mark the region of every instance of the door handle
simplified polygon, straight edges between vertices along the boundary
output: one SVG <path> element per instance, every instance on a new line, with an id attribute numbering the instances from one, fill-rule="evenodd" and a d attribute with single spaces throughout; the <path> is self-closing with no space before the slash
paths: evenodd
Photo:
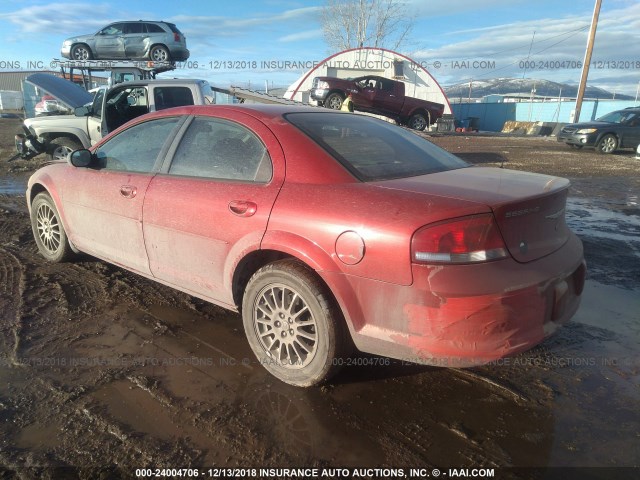
<path id="1" fill-rule="evenodd" d="M 230 212 L 238 216 L 244 217 L 248 217 L 252 216 L 256 213 L 257 209 L 257 204 L 253 202 L 247 201 L 241 201 L 237 200 L 235 201 L 231 201 L 228 206 Z"/>
<path id="2" fill-rule="evenodd" d="M 130 199 L 134 198 L 137 194 L 137 187 L 129 185 L 124 185 L 120 187 L 120 194 L 124 197 Z"/>

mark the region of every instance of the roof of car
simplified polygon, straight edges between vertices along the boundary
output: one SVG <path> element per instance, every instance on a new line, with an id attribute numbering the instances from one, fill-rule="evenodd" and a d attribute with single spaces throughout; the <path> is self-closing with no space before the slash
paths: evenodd
<path id="1" fill-rule="evenodd" d="M 288 113 L 299 113 L 303 112 L 321 114 L 350 114 L 348 113 L 335 110 L 321 109 L 312 106 L 292 105 L 256 104 L 226 104 L 222 105 L 194 105 L 177 107 L 163 110 L 150 114 L 154 116 L 162 116 L 174 114 L 187 115 L 205 115 L 209 112 L 220 111 L 234 111 L 243 112 L 262 119 L 270 119 L 282 116 Z"/>
<path id="2" fill-rule="evenodd" d="M 190 84 L 209 83 L 205 80 L 201 79 L 154 79 L 152 80 L 137 80 L 122 82 L 118 83 L 110 88 L 125 86 L 135 86 L 158 85 L 181 85 Z"/>

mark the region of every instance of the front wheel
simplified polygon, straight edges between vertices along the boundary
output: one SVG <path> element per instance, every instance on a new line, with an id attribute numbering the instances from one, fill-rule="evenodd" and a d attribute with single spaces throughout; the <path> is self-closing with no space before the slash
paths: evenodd
<path id="1" fill-rule="evenodd" d="M 56 263 L 66 261 L 72 258 L 74 255 L 69 243 L 57 209 L 50 195 L 46 193 L 39 193 L 34 199 L 31 208 L 31 221 L 32 229 L 37 246 L 40 252 L 48 261 Z"/>
<path id="2" fill-rule="evenodd" d="M 56 161 L 66 161 L 69 154 L 76 150 L 84 148 L 81 143 L 73 139 L 66 137 L 58 137 L 51 141 L 48 149 L 48 153 L 51 160 Z"/>
<path id="3" fill-rule="evenodd" d="M 73 46 L 70 52 L 70 59 L 75 60 L 84 61 L 93 59 L 93 55 L 91 49 L 87 45 L 83 44 L 78 44 Z"/>
<path id="4" fill-rule="evenodd" d="M 327 108 L 337 110 L 341 109 L 344 98 L 340 93 L 332 93 L 325 98 L 324 106 Z"/>
<path id="5" fill-rule="evenodd" d="M 295 261 L 285 260 L 263 266 L 249 280 L 243 299 L 242 313 L 245 332 L 250 345 L 258 360 L 269 372 L 282 381 L 292 385 L 308 387 L 323 383 L 336 373 L 343 362 L 338 361 L 345 355 L 347 342 L 344 320 L 327 289 L 307 267 Z"/>
<path id="6" fill-rule="evenodd" d="M 603 154 L 609 154 L 613 153 L 617 150 L 618 144 L 618 140 L 616 136 L 612 134 L 605 134 L 600 140 L 596 146 L 596 152 Z"/>

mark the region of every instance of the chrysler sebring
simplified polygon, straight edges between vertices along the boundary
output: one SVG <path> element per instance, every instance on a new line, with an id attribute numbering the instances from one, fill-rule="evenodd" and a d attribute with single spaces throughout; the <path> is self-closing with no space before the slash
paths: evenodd
<path id="1" fill-rule="evenodd" d="M 29 181 L 27 195 L 35 241 L 42 255 L 53 262 L 68 260 L 81 251 L 234 311 L 240 312 L 248 341 L 259 362 L 281 381 L 300 386 L 319 385 L 336 372 L 354 345 L 358 350 L 417 363 L 454 367 L 478 365 L 527 350 L 542 341 L 576 312 L 586 276 L 581 243 L 565 224 L 565 204 L 570 183 L 564 178 L 494 168 L 474 167 L 403 128 L 367 116 L 305 107 L 252 105 L 248 106 L 194 106 L 165 110 L 134 119 L 89 149 L 72 152 L 67 162 L 51 164 L 38 170 Z"/>

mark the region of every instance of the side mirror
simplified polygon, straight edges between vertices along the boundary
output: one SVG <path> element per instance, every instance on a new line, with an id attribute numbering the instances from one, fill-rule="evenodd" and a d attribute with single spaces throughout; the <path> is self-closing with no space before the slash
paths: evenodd
<path id="1" fill-rule="evenodd" d="M 83 106 L 75 108 L 74 112 L 75 116 L 81 117 L 90 115 L 92 112 L 92 110 L 90 106 Z"/>
<path id="2" fill-rule="evenodd" d="M 86 149 L 82 149 L 74 151 L 70 154 L 69 159 L 70 163 L 75 167 L 88 167 L 92 163 L 93 157 L 92 153 Z"/>

